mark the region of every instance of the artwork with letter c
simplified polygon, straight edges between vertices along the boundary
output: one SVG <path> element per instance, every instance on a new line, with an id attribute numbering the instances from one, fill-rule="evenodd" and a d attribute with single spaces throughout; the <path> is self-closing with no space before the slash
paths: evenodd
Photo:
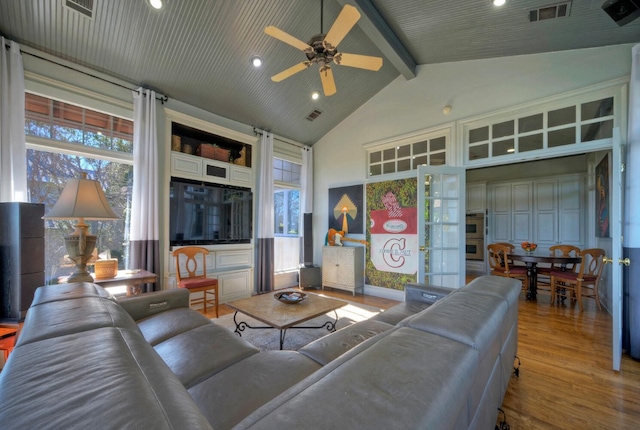
<path id="1" fill-rule="evenodd" d="M 419 262 L 418 234 L 417 191 L 417 178 L 411 178 L 366 184 L 367 224 L 367 237 L 370 245 L 367 250 L 366 269 L 366 284 L 392 289 L 403 290 L 407 283 L 416 282 L 417 271 Z"/>
<path id="2" fill-rule="evenodd" d="M 398 214 L 392 215 L 387 209 L 371 211 L 370 218 L 371 260 L 377 270 L 407 274 L 415 274 L 417 270 L 418 240 L 417 231 L 417 208 L 402 208 Z"/>

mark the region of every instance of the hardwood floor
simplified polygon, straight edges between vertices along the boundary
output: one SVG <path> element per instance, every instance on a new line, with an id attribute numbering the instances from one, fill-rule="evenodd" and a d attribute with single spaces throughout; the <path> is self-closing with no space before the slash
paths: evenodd
<path id="1" fill-rule="evenodd" d="M 640 362 L 635 361 L 623 354 L 621 373 L 612 370 L 611 334 L 612 328 L 611 316 L 605 312 L 598 311 L 593 300 L 585 299 L 585 310 L 581 313 L 576 305 L 549 305 L 549 295 L 539 294 L 537 302 L 528 302 L 521 296 L 519 307 L 518 355 L 521 363 L 519 378 L 512 377 L 502 406 L 511 430 L 541 429 L 640 429 Z M 394 305 L 395 301 L 370 296 L 356 295 L 338 290 L 328 289 L 320 292 L 330 296 L 380 307 L 385 309 Z M 234 312 L 231 308 L 221 304 L 220 315 Z"/>

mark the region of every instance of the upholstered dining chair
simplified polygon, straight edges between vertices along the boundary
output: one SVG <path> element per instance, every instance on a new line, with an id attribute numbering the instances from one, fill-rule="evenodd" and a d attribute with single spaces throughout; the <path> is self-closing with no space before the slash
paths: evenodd
<path id="1" fill-rule="evenodd" d="M 510 264 L 509 254 L 512 250 L 513 246 L 509 247 L 504 244 L 496 243 L 487 245 L 490 267 L 491 271 L 490 274 L 493 275 L 513 278 L 523 281 L 523 290 L 527 291 L 529 287 L 528 282 L 527 269 L 523 266 L 514 266 Z"/>
<path id="2" fill-rule="evenodd" d="M 552 270 L 562 270 L 561 266 L 557 264 L 553 264 L 548 267 L 538 265 L 537 270 L 537 288 L 538 292 L 542 290 L 551 293 L 551 282 L 550 275 Z M 550 254 L 554 256 L 576 257 L 580 257 L 580 248 L 572 245 L 560 244 L 562 245 L 556 245 L 549 247 Z M 578 266 L 574 264 L 568 264 L 564 270 L 570 272 L 576 272 Z"/>
<path id="3" fill-rule="evenodd" d="M 175 258 L 176 272 L 176 278 L 178 287 L 188 289 L 190 293 L 203 293 L 202 297 L 190 300 L 190 305 L 203 304 L 203 310 L 206 315 L 208 305 L 214 304 L 216 317 L 218 319 L 219 298 L 218 283 L 217 279 L 207 277 L 206 260 L 209 250 L 203 247 L 191 246 L 176 249 L 172 253 Z M 200 261 L 202 269 L 200 270 Z M 213 295 L 213 299 L 209 297 Z"/>
<path id="4" fill-rule="evenodd" d="M 594 298 L 599 309 L 602 310 L 601 304 L 599 299 L 598 286 L 604 265 L 604 258 L 605 254 L 604 250 L 597 248 L 583 249 L 579 254 L 582 259 L 578 272 L 552 270 L 550 274 L 551 278 L 551 304 L 555 303 L 557 296 L 563 296 L 573 300 L 577 300 L 580 310 L 583 311 L 582 297 Z"/>

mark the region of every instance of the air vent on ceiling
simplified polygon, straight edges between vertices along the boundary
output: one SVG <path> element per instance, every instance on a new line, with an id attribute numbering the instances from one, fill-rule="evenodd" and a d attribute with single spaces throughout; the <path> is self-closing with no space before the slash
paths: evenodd
<path id="1" fill-rule="evenodd" d="M 530 22 L 540 21 L 545 20 L 551 19 L 568 17 L 570 13 L 571 1 L 560 3 L 541 7 L 537 9 L 529 11 L 529 16 Z"/>
<path id="2" fill-rule="evenodd" d="M 93 18 L 94 6 L 94 0 L 65 0 L 65 6 L 89 18 Z"/>
<path id="3" fill-rule="evenodd" d="M 314 109 L 306 118 L 307 120 L 312 121 L 314 120 L 322 114 L 322 111 L 318 110 L 319 109 Z"/>

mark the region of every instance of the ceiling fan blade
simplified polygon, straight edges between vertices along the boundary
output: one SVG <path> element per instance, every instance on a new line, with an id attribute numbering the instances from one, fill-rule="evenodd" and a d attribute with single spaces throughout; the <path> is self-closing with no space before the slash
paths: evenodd
<path id="1" fill-rule="evenodd" d="M 361 16 L 357 9 L 353 6 L 349 5 L 345 5 L 324 39 L 325 43 L 330 44 L 334 49 L 339 44 L 360 18 Z"/>
<path id="2" fill-rule="evenodd" d="M 310 66 L 310 62 L 302 62 L 287 69 L 271 77 L 271 80 L 275 82 L 279 82 L 303 70 L 304 70 Z"/>
<path id="3" fill-rule="evenodd" d="M 300 40 L 281 30 L 274 26 L 265 27 L 264 31 L 266 34 L 271 36 L 300 50 L 304 51 L 311 48 L 308 44 L 303 42 Z"/>
<path id="4" fill-rule="evenodd" d="M 326 66 L 320 68 L 320 76 L 325 96 L 330 96 L 336 93 L 337 90 L 336 87 L 332 71 L 330 67 Z"/>
<path id="5" fill-rule="evenodd" d="M 342 53 L 338 53 L 334 58 L 334 62 L 339 65 L 375 71 L 377 71 L 382 67 L 383 63 L 383 59 L 379 57 L 368 56 L 356 54 Z"/>

